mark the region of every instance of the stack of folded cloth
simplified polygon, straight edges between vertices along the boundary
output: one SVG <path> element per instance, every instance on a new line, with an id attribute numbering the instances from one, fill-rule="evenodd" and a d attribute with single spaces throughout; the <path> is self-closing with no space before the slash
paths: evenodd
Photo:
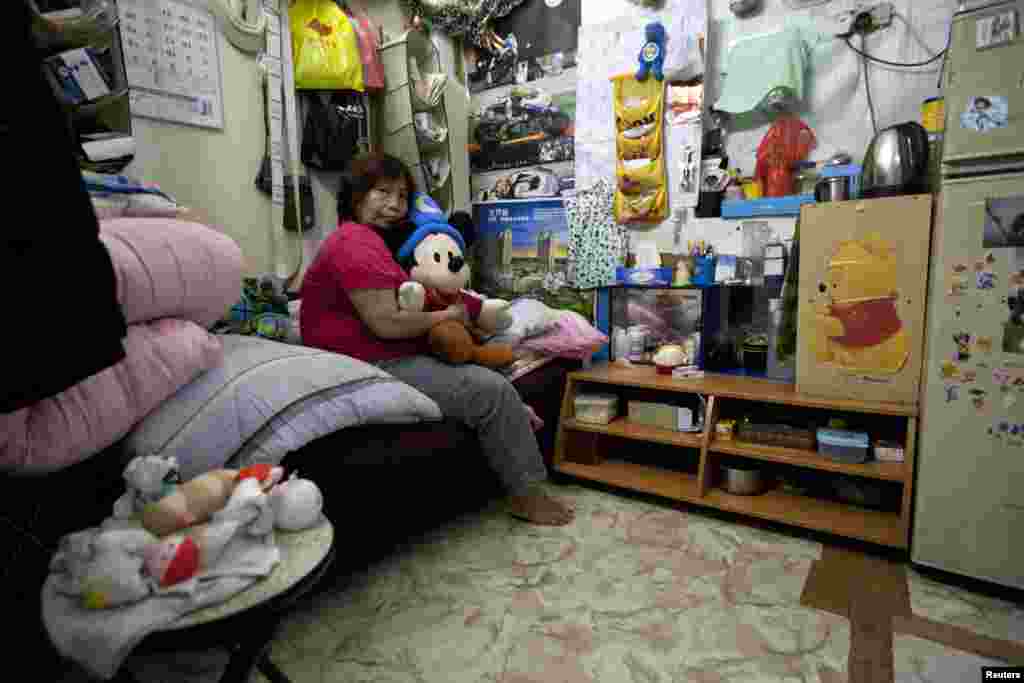
<path id="1" fill-rule="evenodd" d="M 88 192 L 97 216 L 101 219 L 120 217 L 180 217 L 189 210 L 181 206 L 156 184 L 142 181 L 128 176 L 82 171 L 83 182 Z"/>
<path id="2" fill-rule="evenodd" d="M 238 245 L 230 238 L 202 224 L 163 218 L 123 218 L 101 221 L 99 237 L 110 255 L 117 282 L 118 300 L 129 328 L 122 342 L 126 356 L 121 361 L 81 381 L 58 394 L 9 413 L 0 414 L 0 469 L 14 473 L 43 473 L 63 469 L 100 452 L 128 433 L 138 422 L 187 383 L 222 361 L 222 343 L 208 330 L 239 298 L 243 259 Z M 63 344 L 73 350 L 76 335 L 89 334 L 88 330 L 69 329 Z M 58 316 L 65 300 L 53 308 Z M 89 305 L 71 300 L 71 305 Z"/>

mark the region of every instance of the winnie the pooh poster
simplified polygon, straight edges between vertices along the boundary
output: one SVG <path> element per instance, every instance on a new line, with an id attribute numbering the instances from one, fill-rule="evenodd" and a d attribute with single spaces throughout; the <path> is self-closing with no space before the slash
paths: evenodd
<path id="1" fill-rule="evenodd" d="M 895 246 L 874 233 L 863 239 L 837 242 L 828 261 L 824 278 L 818 285 L 819 296 L 815 318 L 814 355 L 818 363 L 864 374 L 889 375 L 899 372 L 910 357 L 907 332 L 899 313 L 898 266 Z"/>

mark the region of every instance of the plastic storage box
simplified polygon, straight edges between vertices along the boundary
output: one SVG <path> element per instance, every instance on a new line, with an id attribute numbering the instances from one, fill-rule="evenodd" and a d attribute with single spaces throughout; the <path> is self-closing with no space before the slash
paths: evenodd
<path id="1" fill-rule="evenodd" d="M 820 429 L 817 431 L 818 453 L 835 461 L 846 463 L 863 463 L 869 458 L 869 438 L 867 433 L 833 429 Z"/>
<path id="2" fill-rule="evenodd" d="M 574 400 L 575 417 L 578 421 L 597 424 L 608 424 L 617 416 L 618 402 L 618 397 L 610 394 L 578 394 Z"/>

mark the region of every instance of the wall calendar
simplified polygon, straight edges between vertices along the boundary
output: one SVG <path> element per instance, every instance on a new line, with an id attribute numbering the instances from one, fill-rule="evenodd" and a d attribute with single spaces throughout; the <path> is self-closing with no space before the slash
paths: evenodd
<path id="1" fill-rule="evenodd" d="M 132 115 L 211 128 L 222 129 L 224 125 L 219 39 L 216 20 L 207 9 L 175 0 L 119 0 L 118 7 L 126 73 L 130 89 Z"/>

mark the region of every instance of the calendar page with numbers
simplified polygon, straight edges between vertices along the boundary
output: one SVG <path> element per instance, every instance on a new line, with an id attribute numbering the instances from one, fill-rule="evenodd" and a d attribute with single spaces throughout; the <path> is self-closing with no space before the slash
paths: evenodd
<path id="1" fill-rule="evenodd" d="M 208 10 L 184 1 L 172 0 L 119 0 L 118 8 L 127 79 L 131 88 L 130 99 L 132 115 L 205 127 L 221 129 L 224 125 L 221 71 L 216 20 Z"/>

